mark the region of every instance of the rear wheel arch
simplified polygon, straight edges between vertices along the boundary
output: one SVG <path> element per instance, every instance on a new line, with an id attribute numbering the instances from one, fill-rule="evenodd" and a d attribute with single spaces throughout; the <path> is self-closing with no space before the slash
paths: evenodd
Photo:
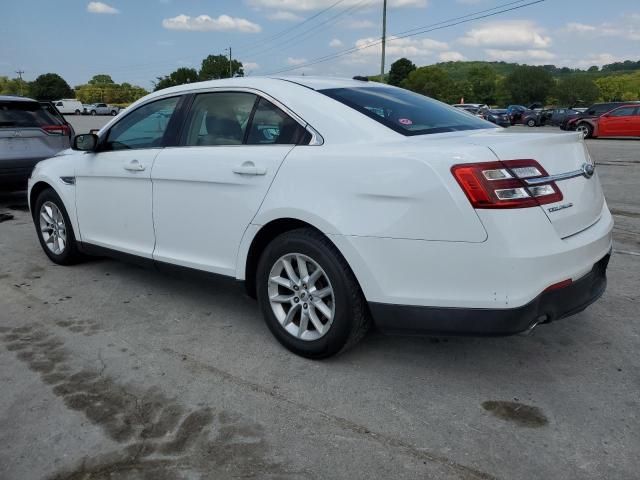
<path id="1" fill-rule="evenodd" d="M 256 276 L 258 264 L 261 256 L 268 244 L 278 236 L 290 231 L 302 228 L 307 228 L 315 230 L 326 238 L 337 250 L 348 265 L 350 265 L 340 250 L 319 228 L 307 222 L 293 218 L 280 218 L 271 221 L 261 227 L 252 240 L 248 252 L 245 264 L 245 288 L 248 295 L 253 298 L 256 298 Z M 354 270 L 349 266 L 356 279 L 357 279 Z"/>

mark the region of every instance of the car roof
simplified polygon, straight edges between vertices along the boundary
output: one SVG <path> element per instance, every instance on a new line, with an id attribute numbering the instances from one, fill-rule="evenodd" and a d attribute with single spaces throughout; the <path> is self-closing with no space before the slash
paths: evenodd
<path id="1" fill-rule="evenodd" d="M 15 101 L 16 102 L 36 102 L 36 100 L 26 97 L 15 95 L 0 95 L 0 101 L 7 102 Z"/>

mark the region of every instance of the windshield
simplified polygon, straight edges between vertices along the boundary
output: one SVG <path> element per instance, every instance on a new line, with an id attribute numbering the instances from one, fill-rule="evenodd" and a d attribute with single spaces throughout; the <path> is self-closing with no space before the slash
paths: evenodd
<path id="1" fill-rule="evenodd" d="M 384 87 L 358 87 L 354 88 L 339 88 L 318 90 L 322 93 L 348 106 L 373 119 L 397 132 L 407 136 L 479 129 L 496 128 L 493 124 L 473 116 L 466 112 L 447 105 L 422 95 L 411 92 L 407 90 Z"/>

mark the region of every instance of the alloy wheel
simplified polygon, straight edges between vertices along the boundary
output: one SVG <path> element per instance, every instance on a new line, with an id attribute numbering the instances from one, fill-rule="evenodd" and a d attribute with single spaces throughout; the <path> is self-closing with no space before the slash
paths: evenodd
<path id="1" fill-rule="evenodd" d="M 45 244 L 49 250 L 56 255 L 61 255 L 65 251 L 67 244 L 67 232 L 63 214 L 53 202 L 47 201 L 41 205 L 39 216 L 40 230 Z"/>
<path id="2" fill-rule="evenodd" d="M 276 261 L 270 271 L 268 279 L 268 292 L 270 305 L 275 316 L 282 327 L 293 337 L 306 341 L 314 341 L 324 336 L 330 329 L 335 316 L 335 299 L 333 287 L 327 275 L 320 265 L 308 256 L 297 253 L 291 253 L 283 256 Z"/>
<path id="3" fill-rule="evenodd" d="M 579 125 L 575 130 L 581 134 L 583 138 L 587 138 L 589 134 L 589 128 L 585 125 Z"/>

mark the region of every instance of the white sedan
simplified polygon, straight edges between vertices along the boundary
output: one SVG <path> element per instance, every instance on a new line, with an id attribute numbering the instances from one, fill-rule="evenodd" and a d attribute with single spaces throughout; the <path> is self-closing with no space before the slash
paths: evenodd
<path id="1" fill-rule="evenodd" d="M 77 135 L 73 149 L 36 165 L 29 183 L 29 201 L 39 239 L 46 255 L 57 264 L 73 264 L 88 254 L 107 254 L 161 266 L 172 265 L 243 280 L 250 295 L 257 298 L 269 328 L 282 344 L 297 354 L 321 359 L 357 343 L 372 322 L 383 331 L 476 335 L 511 334 L 579 312 L 602 295 L 606 286 L 606 269 L 612 245 L 612 220 L 588 151 L 577 134 L 512 133 L 429 98 L 398 88 L 357 80 L 299 77 L 295 78 L 238 78 L 190 84 L 162 90 L 142 98 L 95 134 Z"/>

